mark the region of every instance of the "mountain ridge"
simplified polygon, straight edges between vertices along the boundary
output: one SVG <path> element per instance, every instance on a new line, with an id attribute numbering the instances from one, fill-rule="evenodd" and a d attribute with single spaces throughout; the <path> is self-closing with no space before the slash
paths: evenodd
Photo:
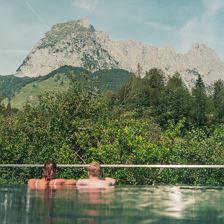
<path id="1" fill-rule="evenodd" d="M 92 72 L 102 69 L 120 68 L 136 73 L 139 68 L 140 76 L 144 76 L 145 72 L 153 68 L 158 68 L 163 70 L 166 75 L 172 75 L 176 72 L 180 73 L 182 78 L 188 86 L 192 86 L 196 78 L 195 74 L 201 74 L 206 84 L 210 84 L 218 79 L 224 79 L 224 63 L 220 60 L 215 51 L 203 44 L 195 44 L 186 54 L 176 53 L 175 49 L 171 47 L 158 48 L 138 41 L 130 40 L 125 40 L 119 41 L 111 40 L 108 34 L 102 31 L 97 31 L 92 24 L 91 26 L 86 18 L 81 20 L 67 22 L 54 25 L 34 47 L 17 70 L 17 75 L 34 77 L 39 76 L 43 76 L 56 69 L 64 65 L 70 65 L 76 67 L 82 67 Z"/>

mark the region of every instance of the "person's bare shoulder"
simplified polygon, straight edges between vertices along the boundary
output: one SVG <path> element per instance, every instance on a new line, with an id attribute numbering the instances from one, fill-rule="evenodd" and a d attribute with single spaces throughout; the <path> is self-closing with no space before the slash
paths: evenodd
<path id="1" fill-rule="evenodd" d="M 111 178 L 109 178 L 105 179 L 94 180 L 88 179 L 82 179 L 78 180 L 76 184 L 77 186 L 77 188 L 106 188 L 110 186 L 113 186 L 115 183 L 115 179 Z"/>
<path id="2" fill-rule="evenodd" d="M 76 181 L 76 185 L 79 186 L 83 186 L 84 184 L 84 186 L 89 184 L 89 179 L 80 179 Z"/>
<path id="3" fill-rule="evenodd" d="M 116 181 L 114 178 L 106 177 L 105 179 L 106 183 L 107 181 L 109 185 L 115 185 Z"/>

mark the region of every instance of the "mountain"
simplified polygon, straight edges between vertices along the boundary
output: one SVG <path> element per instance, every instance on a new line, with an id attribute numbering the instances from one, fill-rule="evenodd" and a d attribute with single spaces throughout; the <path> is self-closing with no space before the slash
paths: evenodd
<path id="1" fill-rule="evenodd" d="M 0 76 L 0 97 L 6 98 L 10 99 L 11 107 L 20 109 L 28 102 L 33 104 L 38 103 L 39 96 L 48 92 L 63 92 L 67 90 L 70 86 L 72 80 L 78 81 L 81 85 L 88 85 L 89 87 L 96 88 L 102 91 L 115 91 L 121 88 L 130 78 L 134 76 L 133 74 L 125 70 L 119 69 L 112 69 L 100 70 L 92 73 L 85 69 L 84 68 L 68 66 L 63 66 L 46 75 L 34 78 L 26 77 L 4 76 Z M 4 100 L 5 106 L 8 101 L 7 99 Z"/>
<path id="2" fill-rule="evenodd" d="M 44 38 L 39 41 L 34 47 L 30 54 L 26 57 L 22 64 L 17 70 L 17 74 L 24 76 L 34 76 L 45 75 L 54 70 L 64 65 L 70 65 L 74 67 L 82 67 L 88 69 L 86 70 L 95 71 L 101 69 L 119 68 L 118 66 L 118 62 L 113 59 L 107 51 L 102 47 L 100 42 L 98 39 L 98 33 L 91 24 L 90 26 L 86 20 L 81 20 L 79 21 L 71 22 L 54 25 L 50 31 L 46 33 Z"/>
<path id="3" fill-rule="evenodd" d="M 92 72 L 102 69 L 118 68 L 127 70 L 134 73 L 138 70 L 143 77 L 145 72 L 155 67 L 163 70 L 166 75 L 172 75 L 178 71 L 187 84 L 191 86 L 197 77 L 196 74 L 201 74 L 205 83 L 209 84 L 218 79 L 224 79 L 224 65 L 212 49 L 203 44 L 196 44 L 185 54 L 176 53 L 172 47 L 159 48 L 133 40 L 121 41 L 117 41 L 111 40 L 105 32 L 98 31 L 85 19 L 80 20 L 54 25 L 34 47 L 17 70 L 18 76 L 28 76 L 30 77 L 43 76 L 56 69 L 64 65 L 70 65 L 76 67 L 82 67 Z"/>

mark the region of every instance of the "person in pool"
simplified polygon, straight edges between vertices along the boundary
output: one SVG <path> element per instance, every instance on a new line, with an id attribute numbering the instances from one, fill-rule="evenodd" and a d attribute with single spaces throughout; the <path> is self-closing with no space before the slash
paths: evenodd
<path id="1" fill-rule="evenodd" d="M 28 187 L 34 189 L 44 189 L 49 186 L 52 187 L 60 186 L 65 185 L 76 185 L 76 180 L 72 179 L 54 179 L 54 177 L 56 173 L 57 167 L 56 163 L 50 160 L 44 164 L 43 171 L 43 177 L 39 179 L 29 179 L 28 182 Z"/>
<path id="2" fill-rule="evenodd" d="M 110 178 L 108 177 L 103 179 L 102 176 L 102 169 L 99 163 L 95 162 L 93 162 L 89 164 L 88 169 L 88 179 L 79 179 L 76 183 L 77 187 L 81 187 L 96 188 L 103 188 L 107 187 L 114 186 L 116 181 L 114 180 L 116 179 Z"/>

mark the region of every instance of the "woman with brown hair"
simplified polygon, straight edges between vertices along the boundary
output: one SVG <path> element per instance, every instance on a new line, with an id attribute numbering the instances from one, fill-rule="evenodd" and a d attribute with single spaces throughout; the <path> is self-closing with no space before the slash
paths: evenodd
<path id="1" fill-rule="evenodd" d="M 53 179 L 56 173 L 57 167 L 56 163 L 50 160 L 44 164 L 43 171 L 43 177 L 40 179 L 30 179 L 28 182 L 28 187 L 34 189 L 44 189 L 48 186 L 53 187 L 65 185 L 76 185 L 76 180 L 72 179 L 67 179 L 69 180 L 63 179 Z"/>

